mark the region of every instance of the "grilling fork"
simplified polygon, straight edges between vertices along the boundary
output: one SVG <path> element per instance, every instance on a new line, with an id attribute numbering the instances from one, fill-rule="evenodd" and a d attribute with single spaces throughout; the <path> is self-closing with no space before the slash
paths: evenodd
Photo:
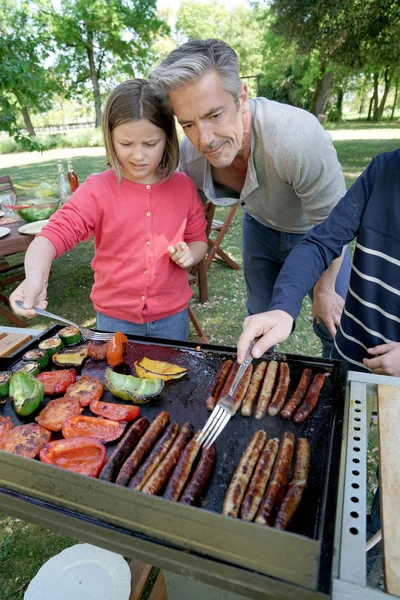
<path id="1" fill-rule="evenodd" d="M 55 320 L 68 325 L 73 326 L 79 329 L 82 335 L 84 340 L 104 341 L 108 341 L 113 337 L 113 333 L 102 333 L 94 331 L 88 328 L 82 327 L 75 323 L 71 321 L 39 308 L 40 307 L 33 307 L 33 309 L 37 314 L 54 319 Z M 24 309 L 23 302 L 19 301 L 15 301 L 15 303 L 19 308 Z"/>
<path id="2" fill-rule="evenodd" d="M 219 399 L 210 416 L 202 430 L 197 441 L 201 445 L 203 445 L 205 449 L 208 449 L 216 439 L 234 414 L 233 397 L 235 390 L 245 371 L 252 361 L 253 359 L 251 352 L 256 340 L 254 340 L 249 347 L 244 360 L 239 368 L 232 384 L 227 394 Z"/>

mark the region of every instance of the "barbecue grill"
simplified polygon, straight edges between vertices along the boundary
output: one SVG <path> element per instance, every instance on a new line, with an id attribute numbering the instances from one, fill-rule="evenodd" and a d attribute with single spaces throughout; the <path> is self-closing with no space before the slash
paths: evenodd
<path id="1" fill-rule="evenodd" d="M 327 598 L 331 592 L 332 568 L 336 508 L 340 476 L 340 459 L 343 448 L 343 424 L 347 368 L 339 361 L 273 353 L 263 358 L 287 359 L 291 373 L 290 393 L 294 390 L 305 367 L 311 368 L 313 374 L 327 371 L 331 374 L 321 393 L 318 408 L 308 420 L 301 424 L 266 415 L 261 421 L 237 413 L 217 440 L 217 458 L 213 474 L 200 509 L 146 495 L 105 481 L 97 480 L 5 452 L 0 452 L 0 489 L 2 510 L 19 518 L 160 567 L 251 598 Z M 281 437 L 284 431 L 293 431 L 297 437 L 307 437 L 311 446 L 311 465 L 308 489 L 288 530 L 280 531 L 220 515 L 224 495 L 241 456 L 254 432 L 261 428 L 271 437 Z M 144 356 L 181 365 L 188 369 L 188 377 L 168 382 L 159 398 L 142 407 L 141 414 L 152 419 L 162 410 L 169 410 L 172 421 L 189 421 L 199 430 L 208 416 L 205 406 L 207 388 L 222 361 L 236 356 L 236 348 L 205 345 L 198 351 L 193 343 L 170 343 L 164 340 L 131 337 L 127 358 L 119 372 L 133 372 L 133 363 Z M 23 353 L 36 346 L 42 340 L 55 335 L 60 327 L 55 325 L 11 357 L 0 360 L 0 370 L 7 370 L 20 360 Z M 81 372 L 102 377 L 106 363 L 87 360 Z M 1 415 L 11 416 L 15 424 L 30 421 L 19 419 L 8 402 L 0 408 Z M 106 392 L 104 400 L 113 401 L 112 395 Z M 112 451 L 114 444 L 108 444 L 108 452 Z"/>

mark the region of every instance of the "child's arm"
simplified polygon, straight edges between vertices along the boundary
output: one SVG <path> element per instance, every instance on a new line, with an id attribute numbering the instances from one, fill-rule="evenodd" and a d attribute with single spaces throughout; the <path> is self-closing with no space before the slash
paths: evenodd
<path id="1" fill-rule="evenodd" d="M 26 278 L 12 293 L 9 298 L 11 306 L 15 313 L 28 318 L 32 318 L 37 315 L 32 309 L 33 305 L 43 309 L 47 309 L 47 284 L 52 262 L 56 255 L 56 250 L 52 243 L 45 237 L 40 236 L 34 239 L 27 250 L 25 258 L 25 270 Z M 17 307 L 15 303 L 16 299 L 24 303 L 24 310 Z"/>
<path id="2" fill-rule="evenodd" d="M 171 259 L 179 266 L 186 269 L 200 262 L 205 256 L 207 249 L 207 243 L 200 241 L 195 241 L 187 244 L 182 241 L 173 246 L 168 246 L 168 253 Z"/>

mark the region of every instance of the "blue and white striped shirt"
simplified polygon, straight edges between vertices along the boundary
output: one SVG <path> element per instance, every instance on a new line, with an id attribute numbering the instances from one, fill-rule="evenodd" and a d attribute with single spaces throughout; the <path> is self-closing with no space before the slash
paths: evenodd
<path id="1" fill-rule="evenodd" d="M 294 319 L 298 316 L 303 298 L 335 258 L 339 257 L 343 247 L 357 238 L 349 289 L 345 302 L 344 310 L 335 340 L 334 357 L 345 359 L 353 370 L 369 371 L 361 361 L 368 356 L 367 349 L 378 345 L 395 341 L 400 343 L 400 150 L 376 156 L 323 223 L 313 228 L 295 248 L 287 259 L 276 283 L 269 310 L 277 309 L 287 311 Z"/>

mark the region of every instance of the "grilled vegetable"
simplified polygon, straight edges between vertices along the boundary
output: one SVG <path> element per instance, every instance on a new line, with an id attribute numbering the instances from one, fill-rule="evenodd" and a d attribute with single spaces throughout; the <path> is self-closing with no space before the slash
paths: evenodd
<path id="1" fill-rule="evenodd" d="M 76 344 L 82 340 L 82 335 L 80 330 L 76 327 L 72 326 L 68 326 L 60 330 L 58 333 L 64 345 L 68 346 Z"/>
<path id="2" fill-rule="evenodd" d="M 35 458 L 44 444 L 50 441 L 51 437 L 51 433 L 36 423 L 28 423 L 30 424 L 21 425 L 13 428 L 9 433 L 4 435 L 0 440 L 0 449 L 29 458 Z"/>
<path id="3" fill-rule="evenodd" d="M 107 352 L 106 356 L 108 365 L 112 367 L 116 367 L 124 362 L 128 346 L 128 338 L 124 334 L 117 331 L 112 338 L 108 343 Z"/>
<path id="4" fill-rule="evenodd" d="M 46 339 L 39 343 L 38 348 L 43 351 L 47 352 L 49 359 L 54 354 L 58 352 L 60 352 L 63 347 L 63 343 L 61 339 L 57 337 L 53 337 L 53 338 Z"/>
<path id="5" fill-rule="evenodd" d="M 0 438 L 5 435 L 9 433 L 14 427 L 14 425 L 10 417 L 6 417 L 0 416 Z"/>
<path id="6" fill-rule="evenodd" d="M 13 369 L 14 372 L 24 372 L 34 376 L 40 373 L 40 368 L 37 362 L 28 362 L 20 361 Z"/>
<path id="7" fill-rule="evenodd" d="M 81 367 L 88 355 L 88 349 L 86 345 L 80 346 L 73 349 L 65 349 L 60 352 L 56 353 L 52 356 L 52 360 L 55 365 L 62 367 L 74 367 L 78 369 Z"/>
<path id="8" fill-rule="evenodd" d="M 80 414 L 83 409 L 77 400 L 73 398 L 62 397 L 54 400 L 51 400 L 40 413 L 36 416 L 35 421 L 50 431 L 61 431 L 64 422 L 70 417 L 76 414 Z"/>
<path id="9" fill-rule="evenodd" d="M 125 375 L 114 372 L 111 368 L 107 368 L 104 375 L 104 385 L 113 395 L 127 401 L 131 400 L 135 404 L 142 404 L 148 402 L 160 393 L 164 386 L 163 380 L 157 379 L 144 379 L 136 378 L 130 375 Z"/>
<path id="10" fill-rule="evenodd" d="M 40 452 L 40 461 L 50 464 L 88 476 L 97 477 L 106 459 L 106 447 L 97 439 L 86 437 L 80 437 L 78 438 L 73 438 L 57 440 L 44 445 Z"/>
<path id="11" fill-rule="evenodd" d="M 96 438 L 105 442 L 110 442 L 116 440 L 123 434 L 126 427 L 126 422 L 119 422 L 99 417 L 93 417 L 81 415 L 74 415 L 65 421 L 62 428 L 62 433 L 65 438 L 86 437 L 91 437 Z"/>
<path id="12" fill-rule="evenodd" d="M 23 355 L 22 360 L 26 362 L 36 362 L 39 366 L 39 368 L 43 368 L 47 365 L 49 358 L 48 354 L 44 351 L 39 349 L 35 350 L 32 350 L 27 352 Z"/>
<path id="13" fill-rule="evenodd" d="M 90 403 L 90 411 L 95 414 L 111 420 L 128 422 L 137 419 L 140 413 L 140 408 L 137 406 L 125 405 L 114 403 L 103 402 L 97 399 L 93 399 Z"/>
<path id="14" fill-rule="evenodd" d="M 105 360 L 107 356 L 107 353 L 109 342 L 100 343 L 100 344 L 92 341 L 88 343 L 88 356 L 93 359 L 96 360 Z"/>
<path id="15" fill-rule="evenodd" d="M 96 377 L 92 377 L 84 373 L 80 379 L 68 387 L 65 393 L 67 397 L 76 399 L 79 401 L 80 405 L 84 407 L 89 405 L 93 399 L 99 399 L 103 395 L 104 387 L 101 381 Z"/>
<path id="16" fill-rule="evenodd" d="M 43 384 L 45 393 L 47 395 L 60 395 L 65 394 L 68 387 L 76 381 L 76 369 L 70 369 L 68 370 L 61 370 L 55 371 L 43 372 L 37 376 L 37 379 Z"/>
<path id="17" fill-rule="evenodd" d="M 0 397 L 8 396 L 9 390 L 9 384 L 12 373 L 11 371 L 5 371 L 0 373 Z"/>
<path id="18" fill-rule="evenodd" d="M 160 379 L 167 381 L 173 379 L 178 379 L 184 376 L 187 372 L 187 370 L 180 366 L 161 361 L 152 360 L 145 357 L 138 362 L 134 363 L 137 374 L 139 378 Z"/>
<path id="19" fill-rule="evenodd" d="M 12 374 L 10 381 L 9 396 L 16 413 L 21 416 L 27 416 L 37 409 L 44 396 L 44 389 L 42 383 L 33 376 L 21 371 Z"/>

